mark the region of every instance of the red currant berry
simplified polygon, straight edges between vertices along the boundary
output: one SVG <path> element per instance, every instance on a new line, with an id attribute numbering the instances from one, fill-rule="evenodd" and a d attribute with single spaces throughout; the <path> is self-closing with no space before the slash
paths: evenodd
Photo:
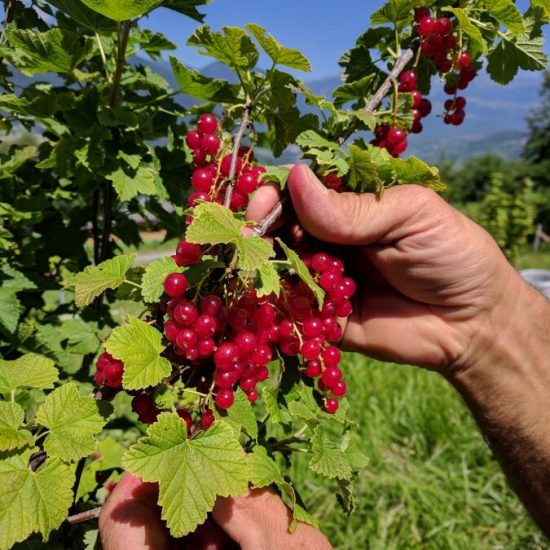
<path id="1" fill-rule="evenodd" d="M 247 171 L 242 174 L 238 179 L 235 188 L 236 190 L 245 195 L 250 193 L 256 190 L 258 186 L 258 181 L 257 177 L 255 173 L 251 171 Z"/>
<path id="2" fill-rule="evenodd" d="M 467 103 L 467 102 L 465 98 L 461 96 L 457 96 L 455 99 L 454 104 L 455 104 L 455 108 L 459 110 L 462 109 L 464 109 Z"/>
<path id="3" fill-rule="evenodd" d="M 321 375 L 322 369 L 321 363 L 317 360 L 312 360 L 307 363 L 307 366 L 305 371 L 305 375 L 311 378 L 313 378 L 317 377 Z"/>
<path id="4" fill-rule="evenodd" d="M 218 121 L 215 115 L 211 114 L 203 114 L 199 117 L 197 125 L 197 129 L 200 134 L 207 135 L 211 135 L 215 134 L 218 128 Z"/>
<path id="5" fill-rule="evenodd" d="M 347 385 L 342 379 L 331 386 L 330 390 L 334 396 L 340 397 L 344 396 L 347 390 Z"/>
<path id="6" fill-rule="evenodd" d="M 96 364 L 98 370 L 101 371 L 103 370 L 110 365 L 110 364 L 114 359 L 109 353 L 105 352 L 103 352 L 98 358 Z"/>
<path id="7" fill-rule="evenodd" d="M 185 141 L 189 148 L 194 150 L 195 149 L 199 149 L 200 145 L 200 134 L 196 131 L 189 131 L 186 135 Z"/>
<path id="8" fill-rule="evenodd" d="M 390 144 L 395 145 L 403 141 L 406 137 L 406 133 L 401 128 L 397 127 L 394 127 L 389 130 L 388 134 L 387 139 Z"/>
<path id="9" fill-rule="evenodd" d="M 312 269 L 317 272 L 320 273 L 324 271 L 329 267 L 330 263 L 330 258 L 327 254 L 323 253 L 316 253 L 312 258 L 311 263 Z"/>
<path id="10" fill-rule="evenodd" d="M 191 328 L 184 328 L 178 332 L 176 339 L 176 346 L 180 349 L 184 351 L 188 351 L 195 347 L 198 341 L 196 332 Z"/>
<path id="11" fill-rule="evenodd" d="M 210 191 L 214 183 L 215 177 L 209 169 L 205 167 L 201 168 L 197 168 L 193 173 L 191 178 L 191 182 L 193 189 L 200 192 L 207 193 Z"/>
<path id="12" fill-rule="evenodd" d="M 202 254 L 201 246 L 198 244 L 190 243 L 185 240 L 180 240 L 176 250 L 176 254 L 178 265 L 183 266 L 188 266 L 196 264 L 200 261 Z"/>
<path id="13" fill-rule="evenodd" d="M 419 110 L 420 112 L 422 117 L 426 117 L 427 116 L 431 113 L 432 109 L 432 105 L 429 99 L 423 98 L 419 106 Z"/>
<path id="14" fill-rule="evenodd" d="M 202 339 L 212 337 L 216 332 L 217 326 L 216 319 L 209 315 L 202 314 L 198 316 L 195 325 L 195 329 L 198 337 Z"/>
<path id="15" fill-rule="evenodd" d="M 300 350 L 302 355 L 304 359 L 309 361 L 317 359 L 319 356 L 320 350 L 320 346 L 316 341 L 312 340 L 306 340 L 302 345 Z"/>
<path id="16" fill-rule="evenodd" d="M 342 374 L 339 368 L 335 366 L 330 365 L 325 368 L 322 374 L 322 379 L 325 384 L 330 388 L 335 384 L 341 380 Z"/>
<path id="17" fill-rule="evenodd" d="M 323 333 L 323 324 L 321 320 L 317 318 L 313 317 L 308 317 L 310 318 L 305 319 L 302 326 L 302 332 L 305 337 L 309 339 L 313 338 L 317 336 L 321 336 Z"/>
<path id="18" fill-rule="evenodd" d="M 222 300 L 218 296 L 212 295 L 207 295 L 200 299 L 199 304 L 199 309 L 202 314 L 209 315 L 215 317 L 221 312 L 223 308 L 223 304 Z"/>
<path id="19" fill-rule="evenodd" d="M 325 365 L 329 366 L 334 366 L 338 364 L 340 360 L 341 356 L 339 349 L 334 346 L 328 346 L 322 350 L 322 357 Z"/>
<path id="20" fill-rule="evenodd" d="M 440 35 L 445 36 L 451 33 L 453 27 L 452 23 L 450 19 L 446 17 L 442 17 L 437 19 L 435 23 L 435 31 Z"/>
<path id="21" fill-rule="evenodd" d="M 197 346 L 198 352 L 199 357 L 207 357 L 211 356 L 214 351 L 215 347 L 215 341 L 211 338 L 204 338 L 198 342 Z"/>
<path id="22" fill-rule="evenodd" d="M 338 410 L 339 404 L 337 400 L 333 398 L 327 398 L 325 401 L 325 411 L 330 414 L 333 414 Z"/>
<path id="23" fill-rule="evenodd" d="M 336 192 L 343 190 L 343 181 L 341 177 L 334 173 L 329 173 L 324 176 L 322 182 L 326 188 L 335 190 Z"/>
<path id="24" fill-rule="evenodd" d="M 167 295 L 171 297 L 176 298 L 182 296 L 186 291 L 188 287 L 188 283 L 187 279 L 185 275 L 181 273 L 172 273 L 165 278 L 164 285 L 164 290 Z"/>
<path id="25" fill-rule="evenodd" d="M 427 36 L 434 32 L 436 28 L 436 21 L 432 18 L 428 16 L 422 18 L 418 23 L 418 32 L 419 36 Z"/>
<path id="26" fill-rule="evenodd" d="M 272 350 L 268 345 L 262 344 L 257 346 L 252 354 L 251 359 L 251 365 L 258 367 L 267 365 L 271 361 L 272 357 Z"/>
<path id="27" fill-rule="evenodd" d="M 174 307 L 173 319 L 183 325 L 190 325 L 194 324 L 198 317 L 198 313 L 196 307 L 190 302 L 186 300 L 182 300 Z"/>
<path id="28" fill-rule="evenodd" d="M 230 342 L 222 342 L 218 347 L 214 353 L 214 362 L 217 368 L 221 370 L 230 370 L 238 360 L 239 352 L 238 348 L 234 343 Z"/>
<path id="29" fill-rule="evenodd" d="M 470 66 L 471 62 L 471 57 L 468 51 L 463 51 L 458 54 L 458 63 L 459 63 L 461 67 L 465 68 Z"/>
<path id="30" fill-rule="evenodd" d="M 203 135 L 201 138 L 201 147 L 205 152 L 211 156 L 215 156 L 220 146 L 220 138 L 215 135 Z"/>
<path id="31" fill-rule="evenodd" d="M 185 409 L 177 409 L 177 413 L 180 418 L 185 422 L 187 428 L 187 432 L 190 432 L 192 428 L 193 423 L 192 418 L 189 412 Z"/>
<path id="32" fill-rule="evenodd" d="M 402 73 L 400 77 L 400 83 L 403 88 L 402 91 L 406 92 L 411 91 L 416 89 L 417 83 L 417 76 L 414 70 L 407 70 Z"/>
<path id="33" fill-rule="evenodd" d="M 414 13 L 414 18 L 416 23 L 419 23 L 423 18 L 431 16 L 430 15 L 430 10 L 426 7 L 421 7 L 419 8 L 415 8 Z"/>
<path id="34" fill-rule="evenodd" d="M 237 381 L 237 377 L 233 371 L 229 371 L 217 370 L 215 376 L 215 382 L 218 387 L 225 389 L 231 389 Z"/>
<path id="35" fill-rule="evenodd" d="M 269 371 L 267 367 L 268 366 L 263 365 L 261 366 L 256 367 L 255 372 L 255 379 L 259 382 L 265 381 L 268 377 L 269 375 Z"/>
<path id="36" fill-rule="evenodd" d="M 232 390 L 228 389 L 222 389 L 217 392 L 215 399 L 216 406 L 220 409 L 228 409 L 233 405 L 234 401 L 234 394 Z"/>
<path id="37" fill-rule="evenodd" d="M 232 157 L 231 153 L 223 157 L 220 164 L 220 171 L 223 176 L 228 177 L 230 172 L 230 170 Z M 237 157 L 236 163 L 235 174 L 239 174 L 241 172 L 243 164 L 242 159 L 243 158 Z"/>
<path id="38" fill-rule="evenodd" d="M 214 422 L 215 418 L 213 411 L 212 412 L 209 408 L 202 413 L 202 414 L 200 418 L 200 424 L 204 429 L 208 429 Z"/>

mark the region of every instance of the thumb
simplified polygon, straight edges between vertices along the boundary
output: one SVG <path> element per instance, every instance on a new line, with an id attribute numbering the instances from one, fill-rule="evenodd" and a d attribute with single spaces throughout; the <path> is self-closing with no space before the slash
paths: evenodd
<path id="1" fill-rule="evenodd" d="M 425 218 L 428 212 L 442 208 L 433 202 L 442 200 L 433 191 L 416 185 L 404 185 L 386 190 L 382 198 L 372 193 L 357 193 L 351 192 L 339 193 L 325 188 L 308 166 L 301 164 L 293 167 L 289 175 L 288 186 L 296 214 L 306 231 L 321 240 L 333 243 L 355 245 L 374 243 L 387 244 L 395 241 L 409 233 L 411 228 L 408 222 Z"/>

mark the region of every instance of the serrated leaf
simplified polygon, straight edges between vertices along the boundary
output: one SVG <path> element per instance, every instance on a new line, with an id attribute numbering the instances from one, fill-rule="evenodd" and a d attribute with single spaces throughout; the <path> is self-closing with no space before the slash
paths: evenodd
<path id="1" fill-rule="evenodd" d="M 214 203 L 201 203 L 192 210 L 193 220 L 186 231 L 185 237 L 188 242 L 200 244 L 221 244 L 234 243 L 241 238 L 241 231 L 245 224 L 241 221 L 237 219 L 229 209 L 221 205 Z"/>
<path id="2" fill-rule="evenodd" d="M 239 436 L 242 426 L 246 432 L 250 436 L 255 440 L 258 436 L 258 427 L 256 418 L 253 407 L 245 393 L 240 388 L 239 387 L 235 393 L 234 403 L 227 411 L 227 420 L 232 426 L 236 428 L 236 435 Z"/>
<path id="3" fill-rule="evenodd" d="M 13 360 L 4 360 L 0 359 L 0 392 L 5 393 L 24 387 L 29 388 L 36 388 L 43 389 L 52 388 L 54 383 L 58 378 L 58 372 L 52 360 L 46 357 L 32 353 L 30 353 Z"/>
<path id="4" fill-rule="evenodd" d="M 248 24 L 244 26 L 254 36 L 260 45 L 272 60 L 274 65 L 280 65 L 304 71 L 311 71 L 311 67 L 308 60 L 299 50 L 282 46 L 273 36 L 267 35 L 264 28 L 256 24 Z"/>
<path id="5" fill-rule="evenodd" d="M 72 0 L 49 0 L 49 3 L 53 5 L 68 15 L 80 25 L 94 32 L 102 30 L 107 31 L 112 31 L 116 30 L 115 24 L 109 19 L 102 16 L 89 8 L 81 2 Z"/>
<path id="6" fill-rule="evenodd" d="M 349 101 L 367 98 L 372 92 L 372 85 L 375 78 L 375 74 L 370 74 L 358 80 L 344 84 L 336 88 L 333 92 L 334 103 L 338 107 L 340 107 Z"/>
<path id="7" fill-rule="evenodd" d="M 462 8 L 446 7 L 445 10 L 454 14 L 457 19 L 460 30 L 469 37 L 476 52 L 487 53 L 487 46 L 479 28 L 471 20 L 466 10 Z"/>
<path id="8" fill-rule="evenodd" d="M 20 303 L 14 290 L 9 288 L 0 288 L 0 323 L 9 333 L 13 333 L 16 329 L 20 315 Z"/>
<path id="9" fill-rule="evenodd" d="M 75 461 L 90 454 L 95 450 L 96 444 L 94 435 L 100 432 L 105 424 L 105 420 L 99 413 L 97 401 L 89 396 L 82 396 L 75 383 L 67 383 L 50 393 L 37 411 L 36 421 L 50 430 L 44 442 L 44 448 L 49 456 L 56 456 L 65 461 Z"/>
<path id="10" fill-rule="evenodd" d="M 338 143 L 330 141 L 324 138 L 315 131 L 313 130 L 308 130 L 301 133 L 296 139 L 296 144 L 300 146 L 301 148 L 306 149 L 316 148 L 321 149 L 327 149 L 333 151 L 341 151 L 340 145 Z"/>
<path id="11" fill-rule="evenodd" d="M 245 237 L 240 237 L 236 243 L 238 254 L 237 267 L 244 271 L 254 271 L 259 269 L 271 258 L 275 256 L 274 248 L 268 241 L 253 235 Z"/>
<path id="12" fill-rule="evenodd" d="M 195 530 L 196 526 L 204 522 L 208 513 L 213 507 L 217 496 L 233 496 L 244 493 L 247 489 L 248 478 L 246 456 L 232 428 L 219 419 L 212 427 L 193 438 L 188 440 L 185 422 L 174 414 L 164 413 L 159 416 L 157 423 L 149 427 L 146 437 L 141 439 L 127 451 L 123 458 L 123 466 L 146 481 L 159 483 L 159 503 L 162 507 L 162 518 L 166 521 L 172 535 L 176 537 L 181 537 Z"/>
<path id="13" fill-rule="evenodd" d="M 132 19 L 136 17 L 141 16 L 162 3 L 162 0 L 80 0 L 91 9 L 115 21 L 119 22 Z"/>
<path id="14" fill-rule="evenodd" d="M 6 49 L 6 54 L 16 67 L 23 73 L 30 76 L 51 72 L 66 74 L 71 73 L 79 64 L 92 55 L 94 42 L 91 38 L 85 37 L 65 29 L 55 28 L 45 32 L 40 32 L 27 29 L 17 29 L 9 26 L 6 30 L 6 36 L 10 47 Z"/>
<path id="15" fill-rule="evenodd" d="M 284 189 L 286 185 L 290 171 L 290 169 L 284 166 L 268 166 L 263 167 L 267 170 L 260 175 L 259 181 L 266 183 L 274 183 L 278 185 L 281 189 Z"/>
<path id="16" fill-rule="evenodd" d="M 544 52 L 544 38 L 540 36 L 529 37 L 529 33 L 524 33 L 516 38 L 508 32 L 501 36 L 500 42 L 491 50 L 487 56 L 487 72 L 495 82 L 504 85 L 512 81 L 520 69 L 531 71 L 544 70 L 547 66 L 548 62 L 548 58 Z"/>
<path id="17" fill-rule="evenodd" d="M 312 388 L 301 384 L 298 391 L 292 399 L 287 394 L 287 405 L 290 415 L 295 418 L 300 419 L 306 422 L 318 421 L 320 411 L 319 406 L 315 400 Z"/>
<path id="18" fill-rule="evenodd" d="M 317 162 L 320 166 L 325 167 L 327 172 L 336 172 L 339 176 L 343 176 L 349 172 L 349 166 L 346 160 L 338 156 L 335 152 L 327 150 L 321 150 L 314 148 L 307 150 L 307 158 L 311 158 Z"/>
<path id="19" fill-rule="evenodd" d="M 260 445 L 256 445 L 251 453 L 247 454 L 248 477 L 250 482 L 257 488 L 265 487 L 277 482 L 284 482 L 284 478 L 280 468 L 274 460 L 268 456 L 266 449 Z"/>
<path id="20" fill-rule="evenodd" d="M 60 328 L 60 332 L 67 338 L 67 351 L 83 355 L 97 352 L 99 344 L 99 340 L 97 335 L 98 327 L 96 323 L 91 323 L 85 322 L 80 316 L 64 321 Z"/>
<path id="21" fill-rule="evenodd" d="M 23 541 L 34 532 L 40 533 L 46 541 L 50 532 L 58 527 L 65 519 L 73 500 L 72 488 L 75 478 L 73 469 L 56 458 L 48 458 L 40 468 L 34 472 L 29 468 L 28 464 L 32 449 L 20 455 L 0 455 L 0 485 L 3 489 L 0 493 L 0 548 L 7 549 L 17 542 Z"/>
<path id="22" fill-rule="evenodd" d="M 105 349 L 114 357 L 124 362 L 123 387 L 127 390 L 135 390 L 157 385 L 160 381 L 171 373 L 172 367 L 169 360 L 160 355 L 165 349 L 161 342 L 162 338 L 161 333 L 151 326 L 130 315 L 128 324 L 115 328 L 105 343 Z"/>
<path id="23" fill-rule="evenodd" d="M 272 424 L 285 423 L 291 420 L 289 413 L 285 410 L 279 402 L 278 396 L 279 390 L 278 388 L 270 388 L 266 386 L 262 391 L 262 395 L 267 412 L 270 416 L 270 423 Z"/>
<path id="24" fill-rule="evenodd" d="M 140 194 L 149 195 L 158 195 L 158 190 L 156 180 L 156 175 L 154 170 L 148 166 L 140 165 L 136 168 L 127 168 L 120 166 L 114 171 L 105 176 L 113 185 L 121 201 L 128 201 Z"/>
<path id="25" fill-rule="evenodd" d="M 170 61 L 174 77 L 182 92 L 196 98 L 206 101 L 229 103 L 233 103 L 238 101 L 238 91 L 225 80 L 209 78 L 201 74 L 196 70 L 190 70 L 174 57 L 170 56 Z"/>
<path id="26" fill-rule="evenodd" d="M 164 1 L 162 6 L 175 11 L 193 19 L 200 22 L 204 21 L 204 15 L 197 10 L 196 6 L 200 6 L 211 3 L 212 0 L 164 0 Z"/>
<path id="27" fill-rule="evenodd" d="M 415 157 L 409 157 L 405 159 L 397 158 L 391 158 L 391 166 L 394 172 L 397 183 L 401 184 L 414 183 L 420 184 L 431 188 L 435 190 L 443 190 L 445 187 L 441 180 L 437 167 L 431 167 L 421 160 Z"/>
<path id="28" fill-rule="evenodd" d="M 381 179 L 377 165 L 373 160 L 369 151 L 354 145 L 349 146 L 350 157 L 348 161 L 350 168 L 346 186 L 350 189 L 357 192 L 379 192 L 383 189 L 384 183 Z"/>
<path id="29" fill-rule="evenodd" d="M 174 260 L 171 256 L 167 256 L 154 261 L 147 265 L 144 272 L 141 284 L 143 301 L 146 303 L 153 303 L 158 301 L 162 295 L 164 291 L 163 285 L 166 277 L 172 273 L 182 273 L 185 268 L 178 267 Z"/>
<path id="30" fill-rule="evenodd" d="M 346 459 L 345 454 L 335 442 L 330 439 L 321 426 L 317 426 L 314 431 L 311 441 L 311 445 L 312 455 L 309 464 L 309 468 L 324 477 L 342 479 L 350 479 L 352 475 L 352 470 Z"/>
<path id="31" fill-rule="evenodd" d="M 370 19 L 371 25 L 376 25 L 389 23 L 393 23 L 399 27 L 402 26 L 410 21 L 411 4 L 410 0 L 388 0 L 382 7 L 372 14 Z"/>
<path id="32" fill-rule="evenodd" d="M 278 296 L 280 292 L 280 277 L 272 262 L 267 262 L 258 268 L 257 272 L 257 276 L 254 287 L 256 290 L 258 297 L 266 296 L 272 294 Z"/>
<path id="33" fill-rule="evenodd" d="M 339 490 L 337 498 L 344 512 L 348 516 L 352 514 L 355 509 L 355 501 L 353 491 L 353 487 L 351 481 L 347 480 L 338 480 Z"/>
<path id="34" fill-rule="evenodd" d="M 499 24 L 504 26 L 515 36 L 525 32 L 525 27 L 521 13 L 515 4 L 513 0 L 485 0 L 485 5 L 493 17 L 497 20 Z"/>
<path id="35" fill-rule="evenodd" d="M 126 278 L 126 274 L 134 260 L 136 256 L 134 253 L 129 255 L 121 255 L 105 261 L 96 266 L 88 266 L 74 277 L 71 284 L 75 286 L 75 300 L 77 307 L 81 308 L 86 306 L 93 302 L 95 298 L 102 294 L 106 289 L 114 289 L 122 285 Z"/>
<path id="36" fill-rule="evenodd" d="M 550 6 L 547 1 L 548 0 L 531 0 L 531 6 L 534 8 L 540 8 L 543 12 L 545 16 L 545 17 L 550 18 Z"/>
<path id="37" fill-rule="evenodd" d="M 25 414 L 23 408 L 18 404 L 14 402 L 8 402 L 0 401 L 0 451 L 7 451 L 24 447 L 32 444 L 34 440 L 32 434 L 27 430 L 21 428 L 24 421 Z"/>
<path id="38" fill-rule="evenodd" d="M 322 308 L 325 294 L 322 288 L 316 283 L 305 264 L 294 251 L 289 248 L 280 238 L 276 238 L 277 241 L 285 253 L 287 259 L 290 263 L 292 268 L 303 282 L 308 286 L 315 296 L 319 306 L 319 308 Z"/>
<path id="39" fill-rule="evenodd" d="M 221 32 L 213 32 L 208 25 L 203 25 L 197 29 L 187 41 L 187 45 L 200 47 L 199 53 L 203 55 L 211 57 L 236 69 L 251 69 L 256 65 L 258 58 L 258 52 L 253 42 L 241 28 L 224 26 Z"/>
<path id="40" fill-rule="evenodd" d="M 306 523 L 312 526 L 317 529 L 319 529 L 319 521 L 311 514 L 307 510 L 297 503 L 295 502 L 293 512 L 293 522 L 301 522 Z M 292 532 L 292 524 L 290 528 Z"/>

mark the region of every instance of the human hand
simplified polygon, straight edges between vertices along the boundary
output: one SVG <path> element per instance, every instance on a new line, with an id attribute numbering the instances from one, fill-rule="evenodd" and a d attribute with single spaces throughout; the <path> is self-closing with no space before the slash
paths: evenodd
<path id="1" fill-rule="evenodd" d="M 175 549 L 198 550 L 227 550 L 241 548 L 245 550 L 269 550 L 286 549 L 328 550 L 332 547 L 319 531 L 308 525 L 299 523 L 295 533 L 289 534 L 290 512 L 279 497 L 269 489 L 253 490 L 243 496 L 232 498 L 219 498 L 209 518 L 192 535 L 179 539 L 172 538 L 160 517 L 160 509 L 157 504 L 158 496 L 158 485 L 145 482 L 127 472 L 108 498 L 101 512 L 98 525 L 104 550 L 156 550 Z"/>
<path id="2" fill-rule="evenodd" d="M 344 348 L 395 361 L 420 365 L 443 372 L 448 367 L 473 361 L 506 322 L 514 309 L 510 300 L 525 285 L 507 261 L 490 235 L 430 190 L 416 185 L 406 185 L 387 189 L 379 200 L 374 194 L 337 193 L 324 187 L 307 166 L 297 165 L 290 172 L 288 186 L 293 205 L 299 222 L 307 232 L 321 241 L 342 245 L 341 251 L 358 284 L 353 311 L 345 328 L 342 344 Z M 262 187 L 255 193 L 248 208 L 247 219 L 259 221 L 270 211 L 278 199 L 278 192 L 272 187 Z"/>

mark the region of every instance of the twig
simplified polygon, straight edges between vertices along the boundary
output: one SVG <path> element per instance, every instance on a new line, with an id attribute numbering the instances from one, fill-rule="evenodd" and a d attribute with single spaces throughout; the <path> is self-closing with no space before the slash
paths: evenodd
<path id="1" fill-rule="evenodd" d="M 229 183 L 226 190 L 224 205 L 227 209 L 230 207 L 233 192 L 235 175 L 239 150 L 242 139 L 250 121 L 249 116 L 252 106 L 249 102 L 245 107 L 242 119 L 234 139 L 229 173 L 228 175 Z"/>
<path id="2" fill-rule="evenodd" d="M 283 211 L 283 206 L 288 202 L 289 198 L 289 194 L 284 194 L 266 217 L 265 217 L 254 227 L 253 231 L 257 236 L 262 237 L 266 235 L 269 230 L 280 217 Z"/>
<path id="3" fill-rule="evenodd" d="M 399 56 L 393 68 L 385 80 L 377 91 L 368 102 L 364 109 L 366 112 L 373 113 L 388 92 L 391 87 L 393 82 L 397 79 L 407 65 L 416 54 L 417 44 L 413 44 L 403 55 Z M 264 236 L 280 217 L 283 210 L 283 205 L 288 199 L 288 195 L 283 195 L 267 216 L 262 219 L 253 230 L 256 235 L 260 236 Z M 340 141 L 345 141 L 354 130 L 351 124 L 348 132 L 342 137 Z"/>
<path id="4" fill-rule="evenodd" d="M 111 96 L 110 95 L 109 105 L 112 109 L 116 106 L 123 69 L 126 61 L 126 52 L 128 44 L 132 21 L 125 21 L 122 25 L 122 30 L 118 46 L 117 61 L 112 83 Z"/>
<path id="5" fill-rule="evenodd" d="M 93 244 L 94 248 L 93 252 L 94 258 L 94 264 L 96 265 L 100 263 L 100 234 L 98 222 L 99 210 L 99 190 L 95 190 L 93 194 L 92 205 L 92 228 Z"/>
<path id="6" fill-rule="evenodd" d="M 96 508 L 72 515 L 66 518 L 66 522 L 72 525 L 88 521 L 93 519 L 97 519 L 101 512 L 101 507 Z"/>
<path id="7" fill-rule="evenodd" d="M 413 46 L 407 50 L 403 55 L 399 56 L 393 68 L 381 86 L 368 102 L 364 109 L 366 112 L 373 113 L 383 99 L 387 94 L 392 85 L 392 82 L 397 79 L 407 65 L 415 55 L 417 49 Z"/>

